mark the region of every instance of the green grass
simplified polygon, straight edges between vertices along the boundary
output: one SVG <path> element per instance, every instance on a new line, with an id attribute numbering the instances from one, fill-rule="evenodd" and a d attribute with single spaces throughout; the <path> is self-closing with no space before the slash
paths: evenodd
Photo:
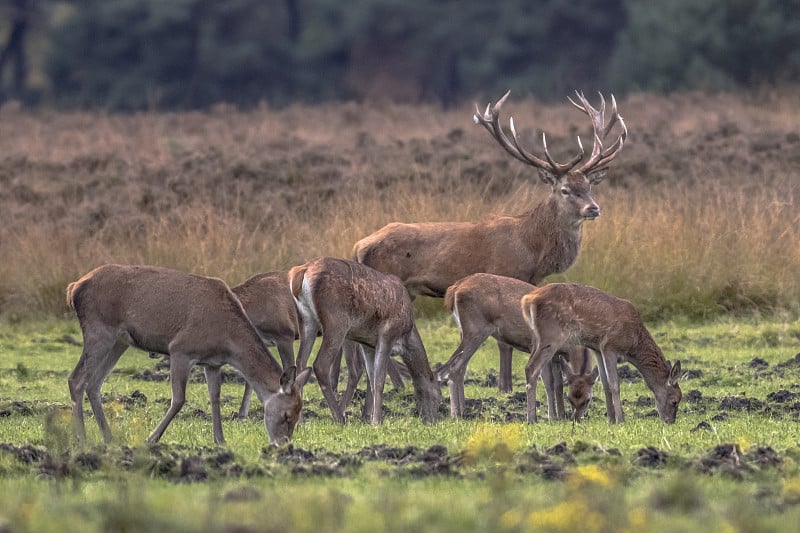
<path id="1" fill-rule="evenodd" d="M 482 382 L 498 362 L 495 343 L 488 341 L 474 357 L 467 374 L 466 398 L 484 400 L 483 409 L 467 421 L 444 419 L 428 427 L 411 414 L 410 390 L 386 393 L 389 414 L 380 428 L 354 420 L 343 427 L 332 423 L 314 382 L 305 389 L 307 415 L 296 430 L 293 449 L 270 450 L 256 401 L 248 421 L 230 420 L 240 401 L 241 385 L 223 385 L 224 428 L 228 447 L 213 448 L 210 421 L 195 412 L 209 412 L 206 387 L 201 378 L 189 385 L 187 406 L 166 431 L 163 445 L 150 449 L 143 442 L 164 414 L 170 394 L 168 383 L 134 380 L 136 372 L 153 368 L 156 362 L 138 350 L 127 351 L 103 388 L 106 409 L 116 441 L 104 447 L 92 416 L 86 418 L 90 446 L 83 453 L 72 446 L 67 377 L 80 355 L 80 331 L 74 319 L 0 325 L 0 441 L 0 518 L 0 526 L 16 531 L 222 530 L 240 528 L 245 531 L 486 531 L 571 530 L 600 531 L 694 531 L 702 527 L 717 531 L 784 531 L 800 521 L 800 445 L 798 397 L 782 403 L 768 398 L 781 389 L 800 396 L 800 365 L 787 364 L 800 350 L 800 320 L 749 317 L 700 324 L 678 319 L 653 325 L 652 332 L 670 360 L 681 359 L 687 375 L 682 384 L 684 398 L 676 424 L 667 426 L 651 415 L 653 397 L 640 380 L 621 384 L 627 423 L 611 427 L 605 420 L 602 388 L 597 384 L 589 419 L 574 428 L 568 422 L 521 423 L 525 403 L 514 396 L 524 391 L 522 376 L 525 354 L 515 354 L 515 393 L 502 395 Z M 451 319 L 427 317 L 418 324 L 432 362 L 447 360 L 459 339 Z M 445 446 L 450 464 L 438 474 L 425 471 L 418 455 L 434 446 Z M 361 453 L 381 445 L 401 449 L 411 445 L 420 452 L 409 459 L 372 460 Z M 717 446 L 734 444 L 740 463 L 707 465 Z M 28 445 L 50 457 L 26 464 L 12 452 Z M 636 458 L 648 446 L 665 455 L 663 463 L 651 467 Z M 184 483 L 191 456 L 199 457 L 204 479 Z M 723 399 L 753 400 L 753 409 L 721 409 Z M 777 461 L 767 464 L 757 459 L 766 446 L 776 453 Z M 148 397 L 145 404 L 126 405 L 134 390 Z M 314 456 L 304 463 L 294 459 L 303 449 Z M 548 479 L 547 464 L 553 467 L 559 480 Z M 85 466 L 86 456 L 99 459 L 94 467 Z M 689 401 L 689 391 L 699 391 L 699 400 Z"/>

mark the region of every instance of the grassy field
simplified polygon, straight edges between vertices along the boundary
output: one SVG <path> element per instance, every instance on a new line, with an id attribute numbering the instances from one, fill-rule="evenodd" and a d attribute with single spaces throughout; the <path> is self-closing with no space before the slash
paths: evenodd
<path id="1" fill-rule="evenodd" d="M 800 215 L 800 142 L 796 87 L 745 94 L 630 95 L 618 103 L 631 135 L 604 182 L 592 190 L 603 215 L 586 225 L 579 260 L 563 274 L 549 278 L 589 284 L 634 301 L 669 359 L 683 361 L 683 400 L 674 426 L 658 421 L 652 396 L 634 369 L 624 367 L 622 389 L 626 424 L 609 427 L 599 384 L 586 422 L 524 424 L 523 353 L 515 358 L 515 392 L 497 393 L 497 353 L 491 341 L 475 356 L 468 371 L 466 418 L 450 421 L 445 403 L 439 423 L 426 427 L 414 415 L 411 391 L 387 392 L 385 424 L 376 428 L 359 421 L 361 393 L 345 427 L 332 424 L 316 383 L 307 384 L 304 416 L 291 447 L 269 449 L 259 405 L 245 422 L 233 419 L 243 387 L 232 373 L 223 389 L 226 447 L 213 447 L 207 391 L 200 372 L 189 388 L 188 403 L 156 447 L 143 444 L 168 407 L 170 391 L 163 366 L 143 352 L 127 352 L 104 387 L 104 403 L 116 441 L 105 447 L 92 417 L 87 417 L 88 448 L 74 448 L 66 380 L 82 350 L 78 322 L 63 305 L 66 285 L 99 264 L 110 262 L 155 264 L 222 278 L 233 286 L 256 272 L 286 270 L 317 255 L 349 256 L 354 242 L 391 221 L 481 220 L 495 214 L 525 212 L 549 192 L 530 169 L 514 161 L 471 121 L 472 109 L 349 104 L 238 111 L 222 105 L 206 113 L 112 115 L 0 109 L 0 287 L 0 531 L 492 531 L 787 531 L 800 523 Z M 567 158 L 576 149 L 575 134 L 588 139 L 588 121 L 567 104 L 549 105 L 512 96 L 503 110 L 514 117 L 524 142 L 539 154 L 542 129 L 555 158 Z M 432 363 L 446 360 L 458 343 L 458 331 L 438 300 L 416 300 L 419 327 Z"/>
<path id="2" fill-rule="evenodd" d="M 481 530 L 608 531 L 632 530 L 695 531 L 698 527 L 735 531 L 785 531 L 800 518 L 800 439 L 796 430 L 800 414 L 800 321 L 766 319 L 718 320 L 701 326 L 667 320 L 652 328 L 667 357 L 682 360 L 686 374 L 677 424 L 666 426 L 656 418 L 652 396 L 634 369 L 625 370 L 622 391 L 627 420 L 624 425 L 608 426 L 599 384 L 587 421 L 573 428 L 569 422 L 524 423 L 523 353 L 516 358 L 514 394 L 499 394 L 493 384 L 498 360 L 493 343 L 485 344 L 467 372 L 467 414 L 464 420 L 449 420 L 444 404 L 440 423 L 426 427 L 412 414 L 413 399 L 409 390 L 387 393 L 387 418 L 380 428 L 357 420 L 362 398 L 351 408 L 352 420 L 343 428 L 332 423 L 315 382 L 306 386 L 304 416 L 291 447 L 269 450 L 258 406 L 247 421 L 233 420 L 243 386 L 232 381 L 222 389 L 227 447 L 213 447 L 206 389 L 200 372 L 189 388 L 187 405 L 166 432 L 163 444 L 147 448 L 143 441 L 167 410 L 169 383 L 157 381 L 166 371 L 145 353 L 130 350 L 104 386 L 104 401 L 117 442 L 104 446 L 91 416 L 86 420 L 91 445 L 83 450 L 73 449 L 66 377 L 80 355 L 77 321 L 51 320 L 1 327 L 0 347 L 2 351 L 0 413 L 0 523 L 13 531 L 114 530 L 342 531 Z M 432 361 L 444 361 L 458 342 L 458 331 L 448 319 L 422 319 L 420 328 Z"/>

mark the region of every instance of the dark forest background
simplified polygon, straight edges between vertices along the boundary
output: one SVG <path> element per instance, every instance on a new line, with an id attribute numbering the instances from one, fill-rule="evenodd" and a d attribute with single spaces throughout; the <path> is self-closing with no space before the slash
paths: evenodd
<path id="1" fill-rule="evenodd" d="M 497 3 L 479 0 L 0 0 L 0 101 L 15 100 L 31 106 L 117 110 L 201 109 L 223 101 L 247 108 L 263 102 L 279 107 L 295 101 L 310 103 L 333 100 L 416 102 L 437 102 L 447 107 L 468 99 L 496 97 L 507 88 L 546 100 L 563 97 L 575 88 L 612 90 L 619 95 L 632 91 L 735 90 L 800 82 L 800 0 L 671 0 L 665 3 L 633 0 L 507 0 Z"/>

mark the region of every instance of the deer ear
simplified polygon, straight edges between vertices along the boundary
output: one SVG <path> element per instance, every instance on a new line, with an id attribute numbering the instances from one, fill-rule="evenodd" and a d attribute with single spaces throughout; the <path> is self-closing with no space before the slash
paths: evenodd
<path id="1" fill-rule="evenodd" d="M 282 394 L 287 394 L 291 393 L 292 386 L 295 382 L 296 378 L 296 366 L 290 366 L 283 372 L 280 378 L 280 386 Z"/>
<path id="2" fill-rule="evenodd" d="M 587 176 L 588 181 L 592 185 L 596 185 L 600 183 L 604 179 L 606 174 L 608 170 L 608 166 L 600 169 L 591 171 Z"/>
<path id="3" fill-rule="evenodd" d="M 558 177 L 548 169 L 537 167 L 538 173 L 540 177 L 543 182 L 554 187 L 558 180 Z"/>
<path id="4" fill-rule="evenodd" d="M 312 371 L 312 367 L 307 367 L 300 371 L 297 375 L 295 381 L 298 387 L 302 389 L 308 381 L 311 375 Z"/>
<path id="5" fill-rule="evenodd" d="M 680 379 L 681 373 L 681 361 L 676 361 L 674 365 L 671 367 L 668 379 L 668 382 L 673 385 L 677 384 L 678 380 Z"/>
<path id="6" fill-rule="evenodd" d="M 595 366 L 591 374 L 592 381 L 593 383 L 596 382 L 599 376 L 599 367 Z"/>

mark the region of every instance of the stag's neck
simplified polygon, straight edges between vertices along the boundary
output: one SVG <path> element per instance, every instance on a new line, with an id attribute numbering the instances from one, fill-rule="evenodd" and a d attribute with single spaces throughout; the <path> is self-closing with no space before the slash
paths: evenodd
<path id="1" fill-rule="evenodd" d="M 551 274 L 563 272 L 573 264 L 577 257 L 580 249 L 582 237 L 582 219 L 576 220 L 572 217 L 567 216 L 559 206 L 557 200 L 552 195 L 528 213 L 525 225 L 525 239 L 535 256 L 537 265 L 534 274 L 531 279 L 532 283 L 539 284 L 543 278 Z"/>

